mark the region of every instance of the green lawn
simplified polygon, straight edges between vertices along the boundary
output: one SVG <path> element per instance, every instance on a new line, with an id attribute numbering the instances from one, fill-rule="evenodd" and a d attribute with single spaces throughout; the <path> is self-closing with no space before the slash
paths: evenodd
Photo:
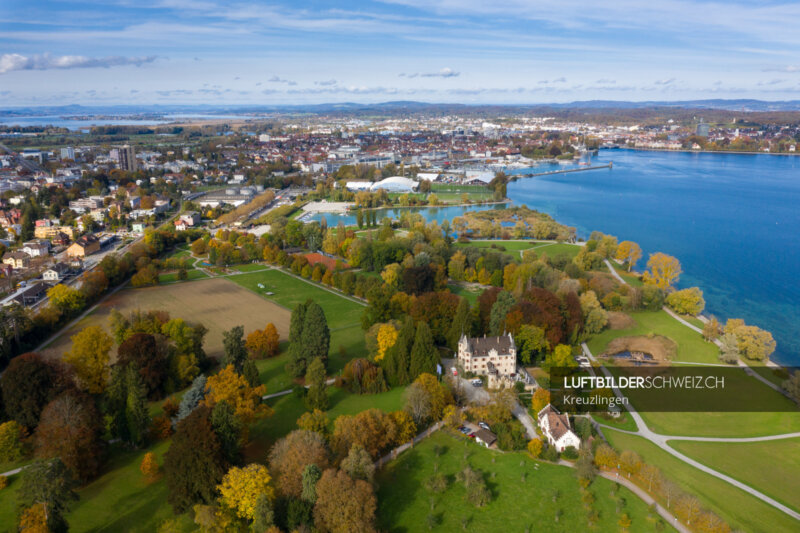
<path id="1" fill-rule="evenodd" d="M 573 259 L 577 255 L 581 248 L 580 246 L 566 243 L 541 243 L 534 248 L 538 256 L 547 255 L 553 257 L 560 255 L 566 255 Z"/>
<path id="2" fill-rule="evenodd" d="M 592 337 L 587 343 L 593 354 L 598 355 L 604 351 L 610 341 L 618 337 L 647 335 L 652 333 L 668 337 L 678 344 L 675 360 L 683 361 L 718 364 L 718 349 L 714 344 L 704 341 L 701 335 L 680 323 L 663 311 L 658 311 L 641 311 L 628 313 L 637 323 L 631 328 L 620 330 L 614 330 L 608 329 Z"/>
<path id="3" fill-rule="evenodd" d="M 468 440 L 460 439 L 440 431 L 385 466 L 378 474 L 378 525 L 381 530 L 407 533 L 428 531 L 427 517 L 432 514 L 438 523 L 431 530 L 443 532 L 466 531 L 494 532 L 551 531 L 587 531 L 587 520 L 574 470 L 567 467 L 533 461 L 525 454 L 490 451 Z M 611 494 L 613 482 L 599 477 L 589 488 L 596 498 L 593 508 L 599 515 L 598 531 L 619 532 L 617 505 Z M 478 509 L 464 500 L 465 489 L 453 479 L 464 462 L 482 471 L 492 495 L 491 503 Z M 641 500 L 624 488 L 620 488 L 618 494 L 624 501 L 623 509 L 632 519 L 631 531 L 643 532 L 656 530 L 655 522 L 647 518 L 648 508 Z M 441 494 L 429 493 L 424 487 L 424 481 L 434 473 L 434 463 L 438 463 L 440 472 L 448 477 L 448 488 Z M 435 445 L 444 452 L 437 458 L 434 452 Z M 560 515 L 557 523 L 554 519 L 558 511 Z"/>
<path id="4" fill-rule="evenodd" d="M 682 453 L 712 468 L 749 485 L 781 502 L 800 511 L 800 438 L 782 440 L 746 443 L 724 443 L 677 441 L 670 441 L 668 444 Z"/>
<path id="5" fill-rule="evenodd" d="M 542 243 L 533 241 L 515 241 L 493 240 L 476 240 L 465 243 L 455 243 L 456 247 L 471 247 L 492 250 L 508 254 L 516 258 L 520 258 L 520 251 L 536 247 Z"/>
<path id="6" fill-rule="evenodd" d="M 623 408 L 623 411 L 618 418 L 607 417 L 601 416 L 597 413 L 591 414 L 594 420 L 601 424 L 628 431 L 637 431 L 638 427 L 635 421 L 629 413 Z"/>
<path id="7" fill-rule="evenodd" d="M 626 282 L 632 286 L 639 287 L 643 286 L 644 284 L 638 276 L 628 272 L 624 267 L 618 264 L 615 261 L 611 260 L 609 261 L 616 271 Z"/>
<path id="8" fill-rule="evenodd" d="M 678 484 L 683 490 L 693 494 L 705 505 L 730 523 L 732 529 L 741 529 L 745 531 L 778 533 L 797 531 L 797 522 L 789 516 L 726 482 L 700 471 L 676 458 L 643 438 L 618 432 L 607 430 L 604 435 L 617 450 L 630 450 L 639 454 L 645 461 L 658 467 L 666 478 Z"/>
<path id="9" fill-rule="evenodd" d="M 159 274 L 158 279 L 159 284 L 179 282 L 177 275 L 177 271 L 164 274 Z M 187 277 L 185 281 L 189 281 L 208 278 L 209 276 L 200 270 L 190 269 L 187 272 Z"/>
<path id="10" fill-rule="evenodd" d="M 364 305 L 322 288 L 312 283 L 295 278 L 279 270 L 272 269 L 263 271 L 231 276 L 228 279 L 257 293 L 289 309 L 293 308 L 309 299 L 314 300 L 323 308 L 331 331 L 331 341 L 328 369 L 331 376 L 342 369 L 348 360 L 366 355 L 363 332 L 360 323 Z M 264 285 L 265 289 L 258 288 L 259 282 Z M 274 292 L 268 296 L 266 292 Z"/>
<path id="11" fill-rule="evenodd" d="M 451 292 L 459 296 L 466 298 L 470 305 L 475 305 L 478 298 L 484 289 L 482 288 L 478 290 L 473 290 L 459 284 L 453 283 L 448 283 L 448 287 Z"/>
<path id="12" fill-rule="evenodd" d="M 163 455 L 169 447 L 169 442 L 161 442 L 147 450 L 133 452 L 113 449 L 105 473 L 77 492 L 81 500 L 75 502 L 66 517 L 73 532 L 94 531 L 116 531 L 149 532 L 156 531 L 163 521 L 176 518 L 167 502 L 167 489 L 163 479 L 147 484 L 138 468 L 146 451 L 152 451 L 156 454 L 159 464 L 163 464 Z M 15 523 L 16 492 L 19 485 L 18 476 L 13 477 L 9 486 L 0 492 L 0 531 L 16 530 L 10 526 Z M 178 516 L 178 524 L 184 532 L 196 529 L 189 514 Z"/>
<path id="13" fill-rule="evenodd" d="M 231 268 L 239 272 L 250 272 L 263 270 L 267 268 L 264 264 L 256 263 L 249 263 L 233 266 Z"/>

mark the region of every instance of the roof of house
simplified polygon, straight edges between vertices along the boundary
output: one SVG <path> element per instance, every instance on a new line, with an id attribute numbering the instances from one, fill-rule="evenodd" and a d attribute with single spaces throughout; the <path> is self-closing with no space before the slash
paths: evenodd
<path id="1" fill-rule="evenodd" d="M 495 434 L 485 429 L 481 428 L 475 432 L 476 439 L 479 439 L 485 443 L 490 446 L 496 442 L 497 438 Z"/>
<path id="2" fill-rule="evenodd" d="M 549 404 L 539 412 L 537 417 L 540 422 L 545 418 L 547 419 L 550 434 L 554 440 L 558 440 L 567 433 L 571 431 L 568 415 L 560 414 L 556 408 Z"/>
<path id="3" fill-rule="evenodd" d="M 509 335 L 495 337 L 487 337 L 467 338 L 467 347 L 473 356 L 480 357 L 488 355 L 491 350 L 496 350 L 498 354 L 508 354 L 514 346 L 512 337 Z"/>

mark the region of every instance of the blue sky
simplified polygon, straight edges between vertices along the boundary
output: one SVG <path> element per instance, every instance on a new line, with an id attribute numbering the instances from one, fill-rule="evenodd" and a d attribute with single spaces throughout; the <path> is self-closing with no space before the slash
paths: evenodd
<path id="1" fill-rule="evenodd" d="M 589 2 L 573 0 L 406 0 L 331 2 L 322 1 L 248 2 L 217 0 L 91 0 L 80 2 L 53 0 L 3 0 L 0 9 L 0 104 L 5 107 L 18 105 L 176 103 L 275 104 L 349 101 L 372 102 L 404 99 L 437 102 L 488 103 L 534 103 L 597 99 L 628 100 L 680 100 L 706 98 L 800 99 L 800 3 L 672 0 Z"/>

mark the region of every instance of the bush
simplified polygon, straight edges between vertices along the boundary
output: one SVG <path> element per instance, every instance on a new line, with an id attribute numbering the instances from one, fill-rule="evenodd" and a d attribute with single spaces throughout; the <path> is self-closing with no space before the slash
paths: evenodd
<path id="1" fill-rule="evenodd" d="M 562 455 L 565 459 L 572 460 L 576 460 L 578 457 L 578 452 L 576 448 L 572 446 L 568 446 L 562 453 Z"/>
<path id="2" fill-rule="evenodd" d="M 541 459 L 551 462 L 557 462 L 559 459 L 559 454 L 556 450 L 552 445 L 548 445 L 544 450 L 541 455 Z"/>

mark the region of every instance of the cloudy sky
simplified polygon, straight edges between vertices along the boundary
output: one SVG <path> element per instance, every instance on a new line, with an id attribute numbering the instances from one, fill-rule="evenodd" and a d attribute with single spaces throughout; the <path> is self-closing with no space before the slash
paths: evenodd
<path id="1" fill-rule="evenodd" d="M 67 104 L 186 103 L 267 104 L 351 101 L 368 102 L 405 99 L 436 102 L 491 103 L 532 103 L 598 99 L 627 100 L 677 100 L 708 98 L 800 99 L 800 3 L 764 1 L 613 0 L 606 2 L 575 0 L 399 0 L 338 2 L 297 0 L 283 2 L 207 0 L 3 0 L 0 15 L 0 106 Z"/>

